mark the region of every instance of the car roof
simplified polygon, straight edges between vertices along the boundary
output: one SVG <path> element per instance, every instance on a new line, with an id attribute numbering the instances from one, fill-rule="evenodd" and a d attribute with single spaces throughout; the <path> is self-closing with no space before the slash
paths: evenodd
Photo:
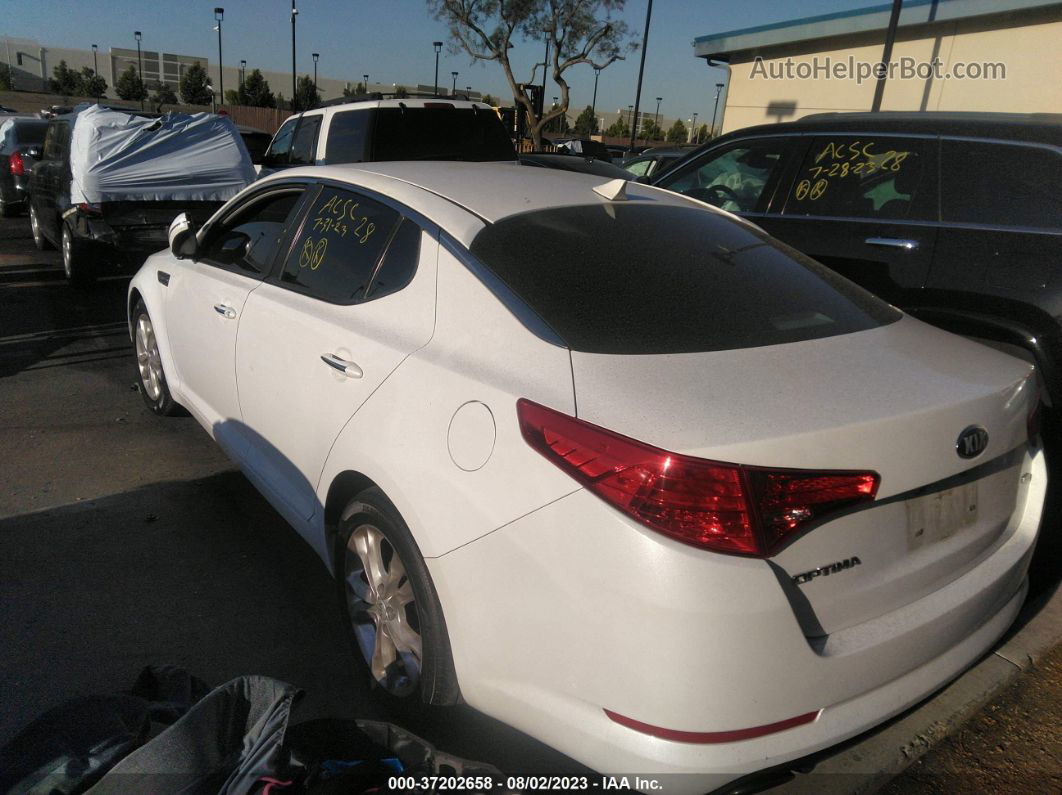
<path id="1" fill-rule="evenodd" d="M 709 143 L 712 147 L 723 141 L 757 135 L 798 134 L 840 132 L 870 132 L 993 138 L 1062 145 L 1062 114 L 1033 113 L 949 112 L 884 111 L 880 112 L 857 112 L 813 114 L 794 121 L 755 126 L 733 131 Z"/>
<path id="2" fill-rule="evenodd" d="M 607 178 L 548 168 L 531 168 L 512 162 L 389 161 L 293 168 L 280 172 L 254 184 L 305 177 L 352 183 L 394 198 L 443 227 L 466 246 L 483 226 L 520 213 L 554 207 L 597 203 L 608 201 L 592 189 L 614 181 Z M 627 200 L 706 208 L 706 204 L 672 192 L 631 181 L 625 181 Z"/>
<path id="3" fill-rule="evenodd" d="M 443 105 L 461 109 L 477 108 L 494 112 L 493 108 L 485 103 L 442 97 L 416 98 L 404 98 L 359 100 L 353 100 L 348 103 L 329 104 L 318 108 L 313 108 L 296 115 L 318 115 L 330 112 L 379 108 L 412 108 L 437 107 Z"/>

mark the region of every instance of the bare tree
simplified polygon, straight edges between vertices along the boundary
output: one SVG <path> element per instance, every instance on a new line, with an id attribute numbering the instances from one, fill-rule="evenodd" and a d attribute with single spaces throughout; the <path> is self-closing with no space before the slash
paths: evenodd
<path id="1" fill-rule="evenodd" d="M 501 65 L 515 100 L 523 108 L 536 149 L 541 149 L 543 131 L 553 120 L 565 115 L 569 107 L 569 85 L 564 75 L 567 70 L 578 64 L 588 64 L 597 69 L 603 69 L 637 48 L 636 38 L 629 35 L 626 23 L 612 19 L 613 14 L 622 11 L 625 0 L 427 0 L 428 6 L 437 18 L 449 26 L 452 46 L 455 51 L 466 51 L 474 60 L 495 61 Z M 530 99 L 519 88 L 509 59 L 514 37 L 539 42 L 548 37 L 550 48 L 549 68 L 553 80 L 560 89 L 560 102 L 539 115 Z M 540 61 L 532 69 L 527 83 L 534 84 Z"/>

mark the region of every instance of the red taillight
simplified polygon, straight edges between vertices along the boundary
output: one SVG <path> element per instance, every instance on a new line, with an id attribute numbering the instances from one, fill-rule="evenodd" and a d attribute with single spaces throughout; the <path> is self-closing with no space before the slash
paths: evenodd
<path id="1" fill-rule="evenodd" d="M 19 152 L 15 151 L 9 157 L 9 163 L 10 173 L 15 176 L 24 176 L 25 172 L 25 165 L 23 157 Z"/>
<path id="2" fill-rule="evenodd" d="M 97 205 L 82 202 L 77 205 L 78 212 L 85 216 L 102 217 L 102 209 Z"/>
<path id="3" fill-rule="evenodd" d="M 527 443 L 592 492 L 648 527 L 683 542 L 714 551 L 763 558 L 775 553 L 798 533 L 841 508 L 874 499 L 880 478 L 873 472 L 829 472 L 751 467 L 705 460 L 661 450 L 523 399 L 516 404 L 522 433 Z"/>

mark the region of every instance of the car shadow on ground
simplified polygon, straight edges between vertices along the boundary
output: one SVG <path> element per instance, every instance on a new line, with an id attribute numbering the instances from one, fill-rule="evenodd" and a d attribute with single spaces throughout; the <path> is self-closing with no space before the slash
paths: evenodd
<path id="1" fill-rule="evenodd" d="M 0 720 L 0 744 L 42 712 L 70 697 L 127 690 L 144 664 L 175 663 L 214 685 L 243 674 L 263 674 L 296 684 L 307 692 L 292 720 L 325 717 L 382 719 L 397 723 L 452 754 L 493 764 L 506 773 L 585 773 L 585 768 L 521 733 L 465 706 L 429 709 L 423 714 L 387 705 L 372 693 L 353 653 L 336 600 L 333 582 L 316 555 L 237 471 L 192 481 L 162 483 L 107 497 L 0 521 L 0 604 L 4 605 L 5 621 L 0 623 L 0 691 L 5 694 Z"/>

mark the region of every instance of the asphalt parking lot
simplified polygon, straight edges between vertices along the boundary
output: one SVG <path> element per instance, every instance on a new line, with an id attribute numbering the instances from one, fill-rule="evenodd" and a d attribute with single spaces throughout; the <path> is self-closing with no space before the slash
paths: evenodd
<path id="1" fill-rule="evenodd" d="M 579 765 L 539 743 L 466 707 L 438 710 L 425 718 L 385 711 L 370 694 L 348 646 L 329 576 L 315 555 L 255 491 L 190 416 L 161 420 L 148 412 L 136 390 L 132 351 L 123 323 L 126 280 L 114 279 L 79 292 L 66 286 L 56 252 L 36 252 L 25 216 L 0 220 L 0 530 L 0 694 L 0 745 L 41 712 L 70 697 L 128 690 L 144 665 L 173 662 L 214 685 L 243 674 L 264 674 L 296 684 L 307 692 L 292 720 L 320 717 L 372 717 L 397 722 L 452 754 L 493 764 L 504 771 L 559 774 L 584 771 Z"/>
<path id="2" fill-rule="evenodd" d="M 174 662 L 214 685 L 253 672 L 295 683 L 307 691 L 294 720 L 323 716 L 376 718 L 396 721 L 449 753 L 493 764 L 507 773 L 566 774 L 585 772 L 578 764 L 514 730 L 464 707 L 435 711 L 425 717 L 388 711 L 370 693 L 347 644 L 330 579 L 315 555 L 244 479 L 190 416 L 161 420 L 148 413 L 134 385 L 133 357 L 124 325 L 125 279 L 113 279 L 79 292 L 65 285 L 56 253 L 34 250 L 26 218 L 0 219 L 0 582 L 0 688 L 6 706 L 0 713 L 0 745 L 35 716 L 69 697 L 126 690 L 144 665 Z M 1041 595 L 1057 585 L 1060 533 L 1042 540 L 1033 569 L 1033 595 Z M 1057 506 L 1047 521 L 1056 528 Z"/>

